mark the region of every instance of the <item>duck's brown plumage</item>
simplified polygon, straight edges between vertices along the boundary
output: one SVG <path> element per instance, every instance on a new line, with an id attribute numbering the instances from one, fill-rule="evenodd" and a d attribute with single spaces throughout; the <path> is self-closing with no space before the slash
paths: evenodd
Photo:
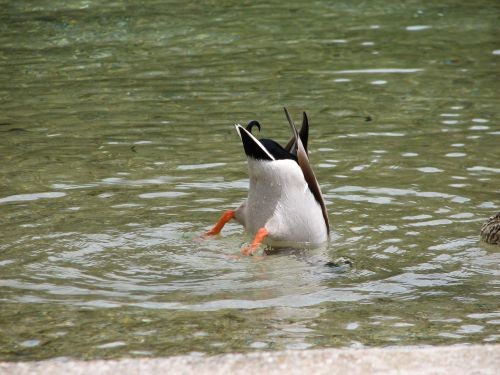
<path id="1" fill-rule="evenodd" d="M 500 244 L 500 211 L 497 214 L 489 218 L 482 226 L 480 231 L 481 239 L 485 242 L 492 244 Z"/>

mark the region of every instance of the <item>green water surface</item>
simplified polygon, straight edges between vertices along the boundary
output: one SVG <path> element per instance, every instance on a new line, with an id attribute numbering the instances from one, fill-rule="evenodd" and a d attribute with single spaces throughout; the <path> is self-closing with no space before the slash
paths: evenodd
<path id="1" fill-rule="evenodd" d="M 490 343 L 500 341 L 499 247 L 478 242 L 481 222 L 500 209 L 500 128 L 499 123 L 500 5 L 498 1 L 213 1 L 0 1 L 0 360 L 27 360 L 66 357 L 90 359 L 313 348 Z M 221 236 L 201 241 L 196 238 L 211 226 L 225 209 L 237 207 L 246 196 L 248 185 L 245 157 L 233 124 L 256 119 L 262 123 L 262 135 L 285 142 L 290 135 L 281 107 L 286 105 L 298 120 L 305 109 L 310 117 L 310 157 L 327 202 L 332 232 L 329 244 L 320 249 L 283 252 L 259 259 L 235 256 L 251 239 L 236 222 L 227 225 Z"/>

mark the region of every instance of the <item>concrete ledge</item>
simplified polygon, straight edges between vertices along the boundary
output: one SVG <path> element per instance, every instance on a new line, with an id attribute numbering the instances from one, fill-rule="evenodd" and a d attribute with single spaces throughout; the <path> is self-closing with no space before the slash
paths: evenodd
<path id="1" fill-rule="evenodd" d="M 500 374 L 500 344 L 495 345 L 412 348 L 335 349 L 271 352 L 260 352 L 245 354 L 232 354 L 204 357 L 182 356 L 163 358 L 82 361 L 74 360 L 51 360 L 36 362 L 0 362 L 0 374 L 10 375 L 45 374 L 57 375 L 76 374 L 118 374 L 122 375 L 135 374 L 229 374 L 233 375 L 244 374 L 326 374 L 330 375 L 341 374 L 452 374 Z"/>

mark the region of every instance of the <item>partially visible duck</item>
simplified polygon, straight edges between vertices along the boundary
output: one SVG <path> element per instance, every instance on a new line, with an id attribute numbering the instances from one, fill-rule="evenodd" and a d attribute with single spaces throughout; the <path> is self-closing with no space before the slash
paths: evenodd
<path id="1" fill-rule="evenodd" d="M 490 217 L 486 221 L 482 226 L 480 231 L 480 235 L 482 240 L 487 243 L 494 244 L 500 244 L 500 211 L 495 215 Z"/>
<path id="2" fill-rule="evenodd" d="M 246 128 L 238 124 L 235 127 L 242 141 L 244 150 L 247 157 L 250 182 L 248 197 L 236 210 L 227 210 L 217 223 L 206 235 L 217 235 L 226 223 L 233 218 L 255 237 L 251 245 L 241 250 L 243 254 L 250 255 L 258 249 L 262 243 L 274 248 L 296 246 L 317 246 L 327 241 L 329 234 L 329 222 L 326 208 L 319 184 L 310 165 L 307 151 L 309 126 L 307 116 L 304 111 L 301 131 L 297 130 L 286 108 L 285 113 L 293 134 L 285 148 L 272 139 L 257 139 L 252 133 L 253 127 L 262 128 L 256 120 L 249 122 Z"/>

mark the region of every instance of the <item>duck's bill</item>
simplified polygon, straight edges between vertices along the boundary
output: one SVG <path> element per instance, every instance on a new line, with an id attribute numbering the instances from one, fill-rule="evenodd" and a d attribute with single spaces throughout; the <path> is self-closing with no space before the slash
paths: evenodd
<path id="1" fill-rule="evenodd" d="M 268 151 L 264 145 L 240 124 L 236 124 L 235 127 L 242 141 L 245 153 L 249 157 L 258 160 L 267 160 L 271 161 L 275 159 L 272 154 Z"/>

